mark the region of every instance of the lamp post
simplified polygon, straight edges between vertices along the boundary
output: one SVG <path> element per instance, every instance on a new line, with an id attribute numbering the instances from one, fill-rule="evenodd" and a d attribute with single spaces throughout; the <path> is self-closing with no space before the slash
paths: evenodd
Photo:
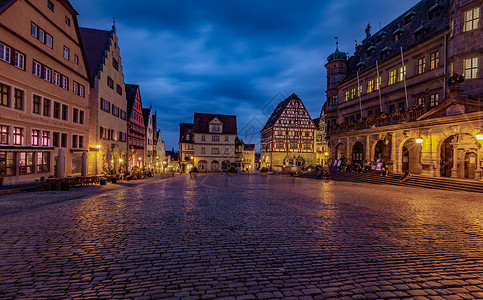
<path id="1" fill-rule="evenodd" d="M 96 175 L 100 174 L 98 172 L 98 166 L 99 160 L 98 162 L 99 157 L 98 159 L 98 154 L 101 148 L 101 145 L 97 144 L 99 145 L 96 145 L 97 152 L 96 153 Z"/>

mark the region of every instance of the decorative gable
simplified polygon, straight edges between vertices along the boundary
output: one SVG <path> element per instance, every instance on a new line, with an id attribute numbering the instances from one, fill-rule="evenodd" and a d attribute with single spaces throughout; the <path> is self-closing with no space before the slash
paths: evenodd
<path id="1" fill-rule="evenodd" d="M 223 122 L 222 122 L 216 117 L 209 122 L 209 132 L 212 133 L 222 133 L 223 131 Z"/>
<path id="2" fill-rule="evenodd" d="M 474 101 L 450 98 L 443 102 L 439 105 L 433 108 L 423 115 L 416 120 L 421 120 L 434 119 L 444 117 L 453 116 L 470 113 L 477 112 L 482 109 L 483 105 Z"/>

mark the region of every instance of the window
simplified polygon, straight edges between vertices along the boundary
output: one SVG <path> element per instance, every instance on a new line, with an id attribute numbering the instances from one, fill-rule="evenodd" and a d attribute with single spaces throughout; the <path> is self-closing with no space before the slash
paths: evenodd
<path id="1" fill-rule="evenodd" d="M 68 89 L 69 83 L 69 79 L 66 77 L 62 75 L 62 88 L 66 89 L 67 91 Z"/>
<path id="2" fill-rule="evenodd" d="M 79 94 L 79 84 L 77 82 L 73 81 L 73 93 L 75 94 Z"/>
<path id="3" fill-rule="evenodd" d="M 372 79 L 373 80 L 368 80 L 367 93 L 369 93 L 373 92 L 374 88 L 374 80 Z"/>
<path id="4" fill-rule="evenodd" d="M 81 110 L 79 112 L 79 124 L 84 124 L 84 112 L 85 111 Z"/>
<path id="5" fill-rule="evenodd" d="M 44 30 L 43 30 L 39 28 L 38 29 L 38 34 L 37 39 L 43 43 L 45 43 L 45 34 Z"/>
<path id="6" fill-rule="evenodd" d="M 201 141 L 205 141 L 205 135 L 202 135 L 201 137 Z"/>
<path id="7" fill-rule="evenodd" d="M 33 102 L 32 109 L 32 113 L 36 114 L 40 114 L 40 107 L 41 97 L 37 95 L 33 95 Z"/>
<path id="8" fill-rule="evenodd" d="M 402 66 L 398 68 L 398 77 L 397 81 L 399 82 L 404 81 L 404 79 L 406 76 L 406 66 Z"/>
<path id="9" fill-rule="evenodd" d="M 122 87 L 118 84 L 117 83 L 116 89 L 118 94 L 121 95 L 122 95 Z"/>
<path id="10" fill-rule="evenodd" d="M 49 172 L 50 170 L 50 153 L 48 152 L 37 152 L 37 171 L 38 173 Z"/>
<path id="11" fill-rule="evenodd" d="M 55 147 L 59 147 L 60 143 L 60 133 L 58 132 L 54 132 L 53 135 L 53 146 Z"/>
<path id="12" fill-rule="evenodd" d="M 19 152 L 19 175 L 21 175 L 30 174 L 34 172 L 34 162 L 33 157 L 34 159 L 34 153 L 32 152 Z"/>
<path id="13" fill-rule="evenodd" d="M 224 149 L 224 153 L 225 155 L 229 154 L 229 149 L 227 148 Z"/>
<path id="14" fill-rule="evenodd" d="M 78 146 L 78 136 L 74 134 L 72 136 L 72 148 L 77 148 Z"/>
<path id="15" fill-rule="evenodd" d="M 206 150 L 203 146 L 201 149 L 201 154 L 206 154 Z"/>
<path id="16" fill-rule="evenodd" d="M 437 93 L 434 94 L 431 94 L 430 97 L 430 107 L 433 107 L 438 105 L 439 103 L 438 97 L 439 98 Z"/>
<path id="17" fill-rule="evenodd" d="M 13 144 L 16 145 L 23 145 L 24 135 L 24 128 L 14 127 L 13 134 Z"/>
<path id="18" fill-rule="evenodd" d="M 54 4 L 49 0 L 48 3 L 48 8 L 52 10 L 53 12 L 54 10 Z"/>
<path id="19" fill-rule="evenodd" d="M 421 74 L 425 72 L 426 62 L 426 61 L 425 57 L 423 57 L 418 59 L 418 74 Z"/>
<path id="20" fill-rule="evenodd" d="M 53 111 L 53 117 L 57 119 L 60 119 L 60 103 L 56 102 L 54 102 Z"/>
<path id="21" fill-rule="evenodd" d="M 62 120 L 63 120 L 67 121 L 68 119 L 68 106 L 63 104 L 62 107 Z"/>
<path id="22" fill-rule="evenodd" d="M 36 38 L 37 38 L 38 27 L 33 23 L 31 23 L 31 35 Z"/>
<path id="23" fill-rule="evenodd" d="M 357 95 L 359 98 L 362 94 L 362 86 L 359 85 L 357 89 Z"/>
<path id="24" fill-rule="evenodd" d="M 114 89 L 114 82 L 112 78 L 108 76 L 107 79 L 107 85 L 112 89 Z"/>
<path id="25" fill-rule="evenodd" d="M 381 86 L 382 78 L 381 76 L 377 77 L 376 78 L 376 84 L 374 90 L 379 90 L 380 86 Z"/>
<path id="26" fill-rule="evenodd" d="M 106 112 L 110 113 L 110 102 L 102 98 L 101 99 L 101 104 L 100 102 L 101 107 L 101 111 L 102 110 Z M 136 115 L 135 112 L 134 115 Z"/>
<path id="27" fill-rule="evenodd" d="M 119 117 L 119 107 L 118 107 L 113 104 L 112 105 L 112 115 L 113 115 L 117 117 Z"/>
<path id="28" fill-rule="evenodd" d="M 396 108 L 395 104 L 391 104 L 389 107 L 389 113 L 394 112 Z"/>
<path id="29" fill-rule="evenodd" d="M 31 141 L 31 145 L 34 146 L 40 146 L 40 130 L 32 130 Z"/>
<path id="30" fill-rule="evenodd" d="M 51 116 L 50 115 L 51 100 L 47 99 L 44 98 L 43 103 L 43 115 L 47 117 Z"/>
<path id="31" fill-rule="evenodd" d="M 0 43 L 0 59 L 8 63 L 10 63 L 11 48 L 2 43 Z"/>
<path id="32" fill-rule="evenodd" d="M 119 69 L 119 64 L 117 60 L 113 57 L 112 59 L 112 63 L 113 67 L 117 70 Z"/>
<path id="33" fill-rule="evenodd" d="M 79 115 L 79 109 L 75 108 L 73 108 L 73 117 L 72 119 L 74 123 L 78 123 Z"/>
<path id="34" fill-rule="evenodd" d="M 337 103 L 337 96 L 332 96 L 332 105 L 336 105 Z"/>
<path id="35" fill-rule="evenodd" d="M 438 67 L 439 61 L 439 51 L 437 51 L 435 52 L 430 54 L 430 69 L 432 70 Z"/>
<path id="36" fill-rule="evenodd" d="M 65 21 L 66 25 L 70 26 L 70 18 L 66 16 L 65 19 Z"/>
<path id="37" fill-rule="evenodd" d="M 53 83 L 57 86 L 61 86 L 61 75 L 57 72 L 54 71 L 54 79 Z"/>
<path id="38" fill-rule="evenodd" d="M 228 142 L 229 140 L 229 136 L 225 136 L 225 142 Z"/>
<path id="39" fill-rule="evenodd" d="M 424 98 L 422 97 L 417 97 L 417 105 L 424 105 Z"/>
<path id="40" fill-rule="evenodd" d="M 351 100 L 355 98 L 356 94 L 356 88 L 354 88 L 356 87 L 352 88 L 350 92 L 351 92 L 350 97 Z"/>
<path id="41" fill-rule="evenodd" d="M 395 69 L 390 71 L 389 70 L 389 74 L 388 85 L 391 85 L 395 83 L 396 81 L 397 73 L 397 69 Z"/>
<path id="42" fill-rule="evenodd" d="M 10 87 L 4 84 L 1 84 L 0 82 L 0 105 L 9 107 L 10 105 Z"/>
<path id="43" fill-rule="evenodd" d="M 219 154 L 219 148 L 212 148 L 211 154 Z"/>
<path id="44" fill-rule="evenodd" d="M 463 66 L 463 72 L 465 79 L 473 79 L 477 78 L 478 68 L 478 57 L 472 57 L 474 58 L 464 59 Z"/>
<path id="45" fill-rule="evenodd" d="M 24 54 L 21 53 L 17 51 L 15 51 L 15 60 L 14 65 L 18 68 L 24 70 L 25 68 L 25 58 Z"/>
<path id="46" fill-rule="evenodd" d="M 63 57 L 67 60 L 69 60 L 70 55 L 70 51 L 68 47 L 64 46 L 63 51 Z"/>
<path id="47" fill-rule="evenodd" d="M 24 92 L 23 90 L 15 89 L 14 94 L 14 108 L 19 110 L 23 110 L 24 108 Z"/>
<path id="48" fill-rule="evenodd" d="M 46 33 L 45 36 L 45 43 L 48 47 L 53 48 L 53 39 L 51 35 Z"/>
<path id="49" fill-rule="evenodd" d="M 122 120 L 126 120 L 127 116 L 126 112 L 122 110 L 120 110 L 120 117 Z"/>
<path id="50" fill-rule="evenodd" d="M 34 60 L 33 63 L 33 67 L 32 71 L 33 75 L 38 76 L 36 77 L 41 77 L 42 74 L 41 73 L 42 68 L 41 64 Z"/>
<path id="51" fill-rule="evenodd" d="M 212 136 L 212 141 L 217 142 L 221 141 L 220 140 L 220 137 L 218 136 Z"/>
<path id="52" fill-rule="evenodd" d="M 50 68 L 43 66 L 43 79 L 49 82 L 53 81 L 52 80 L 52 70 Z"/>
<path id="53" fill-rule="evenodd" d="M 85 95 L 85 88 L 84 86 L 79 84 L 79 96 L 84 97 Z"/>
<path id="54" fill-rule="evenodd" d="M 84 136 L 79 136 L 78 139 L 79 137 L 78 144 L 79 148 L 84 148 Z"/>
<path id="55" fill-rule="evenodd" d="M 8 144 L 9 138 L 9 127 L 4 125 L 0 125 L 0 144 Z"/>
<path id="56" fill-rule="evenodd" d="M 61 147 L 66 148 L 67 148 L 67 133 L 62 133 L 61 136 Z"/>
<path id="57" fill-rule="evenodd" d="M 345 93 L 344 101 L 347 102 L 349 99 L 350 91 L 348 90 L 346 90 Z"/>
<path id="58" fill-rule="evenodd" d="M 42 134 L 42 145 L 45 146 L 50 146 L 50 131 L 43 131 Z"/>
<path id="59" fill-rule="evenodd" d="M 473 30 L 478 28 L 479 26 L 480 11 L 479 7 L 475 7 L 475 8 L 465 11 L 464 16 L 464 26 L 463 31 L 465 32 Z"/>
<path id="60" fill-rule="evenodd" d="M 78 65 L 79 63 L 79 58 L 76 54 L 74 57 L 74 63 Z"/>

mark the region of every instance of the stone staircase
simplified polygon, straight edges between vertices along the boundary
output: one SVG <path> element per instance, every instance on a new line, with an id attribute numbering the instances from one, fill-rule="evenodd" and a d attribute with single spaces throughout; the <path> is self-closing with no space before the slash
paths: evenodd
<path id="1" fill-rule="evenodd" d="M 400 181 L 402 174 L 390 174 L 387 176 L 380 176 L 379 172 L 373 171 L 365 173 L 360 173 L 344 172 L 340 171 L 335 168 L 331 168 L 330 173 L 330 180 L 352 182 L 378 184 L 384 184 L 402 186 L 407 186 L 427 188 L 441 190 L 463 191 L 472 192 L 483 193 L 483 182 L 471 180 L 456 179 L 443 177 L 429 177 L 418 175 L 412 175 L 410 179 L 403 182 Z M 322 179 L 315 171 L 301 175 L 301 177 Z"/>

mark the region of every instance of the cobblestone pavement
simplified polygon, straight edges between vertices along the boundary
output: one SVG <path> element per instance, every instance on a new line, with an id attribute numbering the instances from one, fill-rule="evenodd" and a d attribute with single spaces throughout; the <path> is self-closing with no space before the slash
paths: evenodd
<path id="1" fill-rule="evenodd" d="M 104 298 L 265 299 L 271 298 L 304 299 L 343 298 L 352 299 L 374 298 L 451 299 L 483 298 L 483 202 L 479 193 L 447 192 L 401 187 L 315 181 L 299 178 L 276 176 L 261 177 L 257 175 L 230 177 L 223 175 L 192 178 L 185 176 L 105 191 L 85 198 L 48 205 L 0 217 L 0 298 Z"/>

